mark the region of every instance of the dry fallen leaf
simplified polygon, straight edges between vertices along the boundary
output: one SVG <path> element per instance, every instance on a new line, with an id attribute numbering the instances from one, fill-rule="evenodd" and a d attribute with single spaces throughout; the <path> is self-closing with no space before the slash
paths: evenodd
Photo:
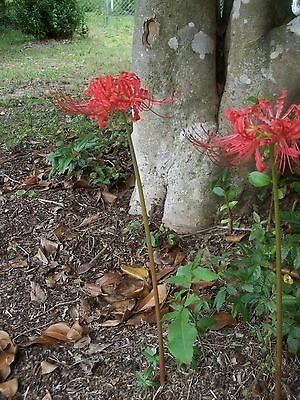
<path id="1" fill-rule="evenodd" d="M 107 272 L 103 274 L 103 276 L 98 279 L 97 278 L 96 284 L 100 286 L 102 293 L 109 294 L 114 294 L 115 292 L 116 287 L 120 284 L 121 280 L 121 274 L 118 272 Z"/>
<path id="2" fill-rule="evenodd" d="M 44 400 L 52 400 L 52 397 L 49 391 L 47 389 L 46 391 L 46 395 L 41 399 Z"/>
<path id="3" fill-rule="evenodd" d="M 74 239 L 76 235 L 73 233 L 71 231 L 69 227 L 65 225 L 58 225 L 53 231 L 55 238 L 61 242 L 66 240 L 70 240 Z"/>
<path id="4" fill-rule="evenodd" d="M 91 342 L 91 340 L 90 336 L 86 335 L 88 336 L 85 336 L 78 340 L 74 345 L 74 347 L 78 349 L 82 349 L 89 346 Z"/>
<path id="5" fill-rule="evenodd" d="M 121 266 L 121 270 L 125 273 L 137 279 L 144 280 L 148 278 L 149 277 L 149 273 L 148 270 L 142 267 L 126 266 Z"/>
<path id="6" fill-rule="evenodd" d="M 135 305 L 135 300 L 133 299 L 127 299 L 125 300 L 117 301 L 113 303 L 112 304 L 112 308 L 115 312 L 116 313 L 123 315 L 127 312 L 125 311 L 132 311 Z"/>
<path id="7" fill-rule="evenodd" d="M 117 294 L 126 298 L 130 298 L 144 297 L 150 291 L 148 291 L 144 280 L 136 279 L 129 276 L 124 276 L 121 281 L 119 285 L 117 286 L 116 291 Z"/>
<path id="8" fill-rule="evenodd" d="M 93 187 L 86 179 L 74 179 L 73 183 L 73 187 L 74 189 L 78 188 L 82 188 L 89 189 Z"/>
<path id="9" fill-rule="evenodd" d="M 1 383 L 0 384 L 0 393 L 7 399 L 12 399 L 16 393 L 18 389 L 18 382 L 16 378 L 15 378 L 8 381 Z"/>
<path id="10" fill-rule="evenodd" d="M 136 312 L 140 312 L 146 310 L 155 306 L 154 295 L 154 293 L 152 289 L 151 292 L 144 298 L 140 300 L 136 309 Z M 158 289 L 159 303 L 162 304 L 166 300 L 168 293 L 168 289 L 166 284 L 160 284 L 159 286 L 158 284 Z"/>
<path id="11" fill-rule="evenodd" d="M 73 342 L 77 342 L 82 337 L 83 329 L 77 321 L 70 327 L 64 323 L 57 323 L 50 326 L 43 331 L 40 336 L 32 338 L 27 345 L 35 344 L 50 345 L 55 344 L 61 342 L 67 342 L 65 343 Z"/>
<path id="12" fill-rule="evenodd" d="M 93 283 L 85 283 L 84 287 L 85 291 L 91 296 L 94 297 L 100 296 L 99 295 L 103 294 L 101 287 L 101 286 L 98 285 Z"/>
<path id="13" fill-rule="evenodd" d="M 57 254 L 59 247 L 59 246 L 56 242 L 52 241 L 49 240 L 45 238 L 41 238 L 40 245 L 36 257 L 39 258 L 42 263 L 47 265 L 50 261 L 54 260 Z"/>
<path id="14" fill-rule="evenodd" d="M 37 282 L 31 281 L 30 283 L 31 287 L 30 298 L 31 296 L 31 301 L 42 302 L 42 303 L 46 301 L 47 296 L 43 289 L 41 287 Z"/>
<path id="15" fill-rule="evenodd" d="M 58 366 L 54 364 L 50 363 L 47 361 L 42 361 L 41 364 L 41 375 L 44 375 L 52 373 Z"/>
<path id="16" fill-rule="evenodd" d="M 13 343 L 8 333 L 4 331 L 0 331 L 0 380 L 4 380 L 9 376 L 10 372 L 11 371 L 10 366 L 14 360 L 17 348 Z"/>
<path id="17" fill-rule="evenodd" d="M 213 318 L 216 320 L 216 323 L 210 326 L 209 329 L 212 330 L 219 330 L 226 326 L 232 326 L 236 324 L 236 320 L 234 319 L 230 313 L 224 312 L 217 312 L 219 313 L 215 313 L 212 317 Z"/>
<path id="18" fill-rule="evenodd" d="M 98 213 L 96 214 L 95 214 L 85 218 L 84 219 L 76 228 L 79 229 L 77 228 L 82 228 L 87 226 L 95 222 L 99 219 L 99 215 L 101 215 Z"/>
<path id="19" fill-rule="evenodd" d="M 230 243 L 239 243 L 243 238 L 249 234 L 249 232 L 245 232 L 237 235 L 225 235 L 225 240 Z"/>
<path id="20" fill-rule="evenodd" d="M 123 321 L 120 319 L 117 319 L 113 320 L 107 320 L 99 324 L 103 327 L 114 327 L 120 324 Z"/>
<path id="21" fill-rule="evenodd" d="M 126 323 L 129 325 L 137 326 L 141 324 L 142 322 L 146 322 L 150 324 L 152 324 L 156 322 L 156 318 L 155 311 L 156 310 L 152 309 L 150 311 L 139 313 L 133 316 L 132 318 L 128 319 Z M 161 315 L 163 315 L 169 312 L 169 306 L 165 306 L 159 311 L 161 311 Z"/>
<path id="22" fill-rule="evenodd" d="M 28 267 L 28 263 L 27 260 L 23 259 L 19 259 L 15 260 L 12 260 L 7 263 L 0 264 L 0 273 L 3 272 L 7 272 L 13 269 L 18 268 L 23 268 Z"/>
<path id="23" fill-rule="evenodd" d="M 112 193 L 111 193 L 107 191 L 102 191 L 101 193 L 102 199 L 103 199 L 105 203 L 114 204 L 116 201 L 118 197 Z"/>

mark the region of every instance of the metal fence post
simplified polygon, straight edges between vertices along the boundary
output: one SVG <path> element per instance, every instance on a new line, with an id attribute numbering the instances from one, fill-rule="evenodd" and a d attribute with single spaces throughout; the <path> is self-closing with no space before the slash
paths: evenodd
<path id="1" fill-rule="evenodd" d="M 109 8 L 109 0 L 104 0 L 104 12 L 105 16 L 104 14 L 105 22 L 105 27 L 109 26 L 108 25 Z"/>

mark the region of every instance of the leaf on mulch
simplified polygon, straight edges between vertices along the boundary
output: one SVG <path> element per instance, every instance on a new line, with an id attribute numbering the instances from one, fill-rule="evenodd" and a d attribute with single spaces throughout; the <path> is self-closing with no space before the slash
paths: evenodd
<path id="1" fill-rule="evenodd" d="M 148 288 L 145 281 L 143 280 L 133 278 L 127 275 L 123 277 L 122 278 L 120 283 L 117 287 L 115 291 L 116 294 L 119 295 L 128 299 L 145 297 L 149 292 Z"/>
<path id="2" fill-rule="evenodd" d="M 237 235 L 225 235 L 225 240 L 230 243 L 239 243 L 243 238 L 249 234 L 249 232 L 245 232 Z"/>
<path id="3" fill-rule="evenodd" d="M 184 260 L 186 255 L 185 254 L 180 248 L 176 247 L 169 252 L 167 253 L 161 253 L 157 251 L 156 251 L 154 255 L 155 257 L 155 263 L 159 266 L 159 270 L 156 275 L 157 275 L 157 279 L 158 281 L 162 279 L 167 277 L 177 270 L 178 266 L 181 265 L 182 261 Z"/>
<path id="4" fill-rule="evenodd" d="M 61 224 L 63 225 L 58 225 L 53 231 L 55 238 L 61 242 L 63 241 L 72 240 L 76 237 L 76 234 L 71 232 L 70 228 L 68 226 Z"/>
<path id="5" fill-rule="evenodd" d="M 91 342 L 91 339 L 89 335 L 85 336 L 84 336 L 75 343 L 74 342 L 74 347 L 78 349 L 82 349 L 89 346 Z"/>
<path id="6" fill-rule="evenodd" d="M 144 311 L 155 306 L 154 295 L 154 293 L 153 288 L 150 293 L 144 298 L 140 300 L 137 306 L 135 311 L 138 312 Z M 168 288 L 166 284 L 159 284 L 158 287 L 159 305 L 160 304 L 164 303 L 167 297 L 168 293 Z"/>
<path id="7" fill-rule="evenodd" d="M 122 320 L 120 317 L 119 319 L 111 320 L 107 320 L 99 324 L 103 327 L 114 327 L 118 325 L 122 322 Z"/>
<path id="8" fill-rule="evenodd" d="M 86 227 L 92 224 L 98 220 L 100 215 L 99 213 L 95 214 L 94 214 L 83 219 L 83 221 L 76 227 L 77 229 L 81 228 Z"/>
<path id="9" fill-rule="evenodd" d="M 41 367 L 41 375 L 46 375 L 51 373 L 56 369 L 58 368 L 58 365 L 53 364 L 47 361 L 42 361 L 40 365 Z"/>
<path id="10" fill-rule="evenodd" d="M 137 326 L 144 322 L 151 324 L 155 323 L 156 322 L 155 309 L 153 308 L 149 311 L 139 313 L 128 319 L 126 323 L 129 325 Z M 169 312 L 169 306 L 165 306 L 159 311 L 161 311 L 161 315 L 163 315 Z"/>
<path id="11" fill-rule="evenodd" d="M 121 270 L 125 273 L 132 277 L 140 280 L 144 280 L 148 279 L 149 275 L 149 274 L 148 270 L 142 267 L 130 266 L 121 266 Z"/>
<path id="12" fill-rule="evenodd" d="M 3 272 L 7 272 L 13 269 L 19 268 L 23 268 L 28 267 L 28 263 L 26 259 L 19 259 L 15 260 L 12 260 L 6 263 L 4 263 L 0 264 L 0 273 Z"/>
<path id="13" fill-rule="evenodd" d="M 41 399 L 44 400 L 52 400 L 52 397 L 49 391 L 47 390 L 46 389 L 46 393 L 45 396 Z"/>
<path id="14" fill-rule="evenodd" d="M 26 346 L 34 344 L 51 345 L 56 344 L 62 342 L 67 343 L 76 342 L 82 338 L 83 329 L 77 321 L 70 327 L 64 323 L 57 323 L 50 326 L 42 332 L 40 336 L 34 337 L 30 339 Z"/>
<path id="15" fill-rule="evenodd" d="M 80 179 L 73 179 L 73 187 L 74 189 L 79 188 L 89 189 L 93 187 L 89 182 L 88 180 L 82 178 Z"/>
<path id="16" fill-rule="evenodd" d="M 232 316 L 230 313 L 224 312 L 218 312 L 213 315 L 212 318 L 216 320 L 216 323 L 210 326 L 209 329 L 212 330 L 219 330 L 226 326 L 232 326 L 236 325 L 236 321 Z"/>
<path id="17" fill-rule="evenodd" d="M 27 190 L 32 189 L 34 188 L 40 190 L 38 191 L 43 191 L 48 190 L 51 184 L 51 182 L 50 181 L 42 180 L 38 177 L 40 176 L 32 175 L 23 181 L 19 187 L 19 189 L 23 189 Z"/>
<path id="18" fill-rule="evenodd" d="M 31 301 L 41 302 L 42 303 L 46 301 L 47 295 L 45 292 L 37 282 L 31 281 L 30 283 L 31 287 L 30 298 L 31 296 Z"/>
<path id="19" fill-rule="evenodd" d="M 121 274 L 118 272 L 107 272 L 103 274 L 103 276 L 98 279 L 97 278 L 96 284 L 100 286 L 103 293 L 107 294 L 111 294 L 115 293 L 116 287 L 120 284 L 121 280 Z"/>
<path id="20" fill-rule="evenodd" d="M 85 282 L 84 289 L 90 296 L 95 297 L 96 297 L 103 294 L 101 287 L 97 284 L 93 283 L 86 283 Z"/>
<path id="21" fill-rule="evenodd" d="M 7 399 L 12 399 L 15 395 L 17 393 L 18 387 L 18 380 L 15 378 L 8 381 L 1 383 L 0 384 L 0 394 L 1 394 Z"/>
<path id="22" fill-rule="evenodd" d="M 41 238 L 40 245 L 38 252 L 36 256 L 43 264 L 48 265 L 49 263 L 50 262 L 54 260 L 56 256 L 59 249 L 59 245 L 55 242 L 47 239 L 45 238 Z"/>
<path id="23" fill-rule="evenodd" d="M 102 191 L 101 194 L 101 196 L 104 202 L 110 204 L 112 204 L 113 205 L 116 201 L 118 197 L 114 194 L 110 192 L 106 191 Z"/>
<path id="24" fill-rule="evenodd" d="M 0 331 L 0 380 L 3 381 L 9 376 L 11 371 L 10 366 L 14 360 L 17 348 L 13 343 L 8 333 L 4 331 Z"/>
<path id="25" fill-rule="evenodd" d="M 65 282 L 67 278 L 66 273 L 70 272 L 70 267 L 66 265 L 62 268 L 62 269 L 51 274 L 45 279 L 47 287 L 53 287 L 60 281 Z"/>

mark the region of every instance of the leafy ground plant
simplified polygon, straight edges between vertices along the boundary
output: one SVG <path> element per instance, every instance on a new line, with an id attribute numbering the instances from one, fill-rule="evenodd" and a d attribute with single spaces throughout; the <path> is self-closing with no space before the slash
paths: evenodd
<path id="1" fill-rule="evenodd" d="M 275 234 L 275 272 L 274 285 L 276 281 L 275 295 L 276 299 L 276 348 L 275 365 L 276 369 L 275 382 L 275 400 L 281 400 L 282 354 L 283 317 L 282 272 L 282 236 L 280 220 L 279 200 L 281 196 L 278 183 L 278 177 L 288 169 L 292 172 L 299 163 L 300 155 L 299 145 L 300 133 L 300 104 L 293 104 L 284 112 L 284 102 L 287 96 L 287 91 L 283 90 L 277 100 L 273 109 L 271 102 L 265 98 L 254 99 L 254 105 L 241 110 L 227 109 L 226 116 L 232 127 L 233 133 L 225 137 L 207 133 L 208 142 L 187 134 L 188 139 L 201 151 L 206 151 L 213 161 L 220 162 L 237 167 L 254 157 L 257 171 L 252 172 L 249 176 L 249 180 L 252 185 L 261 188 L 272 184 L 273 215 Z M 263 172 L 266 168 L 268 161 L 271 167 L 271 176 Z M 260 277 L 261 265 L 257 270 L 258 278 Z"/>
<path id="2" fill-rule="evenodd" d="M 219 173 L 212 183 L 212 192 L 219 198 L 223 200 L 223 202 L 219 208 L 219 212 L 226 215 L 227 213 L 227 217 L 221 219 L 221 224 L 228 225 L 229 233 L 231 234 L 233 230 L 233 213 L 232 211 L 238 203 L 237 196 L 237 188 L 233 185 L 228 176 L 228 167 Z"/>
<path id="3" fill-rule="evenodd" d="M 194 345 L 197 337 L 198 331 L 203 332 L 211 325 L 215 323 L 214 318 L 199 316 L 202 311 L 211 312 L 210 301 L 195 294 L 193 290 L 193 285 L 201 282 L 211 282 L 218 279 L 218 274 L 209 269 L 200 266 L 203 254 L 200 250 L 191 263 L 179 267 L 175 276 L 168 278 L 167 282 L 174 284 L 177 288 L 171 298 L 170 305 L 173 310 L 163 317 L 163 321 L 169 321 L 168 332 L 168 348 L 170 352 L 175 358 L 179 365 L 183 363 L 190 364 L 194 361 Z"/>
<path id="4" fill-rule="evenodd" d="M 261 337 L 271 337 L 276 334 L 276 305 L 275 270 L 274 266 L 275 250 L 274 235 L 266 229 L 267 221 L 261 221 L 257 213 L 253 213 L 254 222 L 248 243 L 238 244 L 240 255 L 237 259 L 231 261 L 228 268 L 220 274 L 227 283 L 218 292 L 214 302 L 218 312 L 226 302 L 232 304 L 232 312 L 234 316 L 241 315 L 244 321 L 255 318 L 257 322 L 261 327 L 260 333 Z M 300 329 L 298 320 L 300 311 L 300 289 L 295 277 L 300 278 L 299 274 L 295 268 L 300 266 L 295 263 L 299 246 L 300 234 L 287 234 L 283 236 L 282 259 L 283 266 L 282 270 L 283 282 L 283 333 L 286 338 L 288 350 L 293 353 L 300 352 Z"/>
<path id="5" fill-rule="evenodd" d="M 136 372 L 136 378 L 138 385 L 147 388 L 152 387 L 156 385 L 155 380 L 155 372 L 157 368 L 159 361 L 159 356 L 155 348 L 147 348 L 145 349 L 144 349 L 143 353 L 146 359 L 147 365 L 148 366 L 144 369 Z"/>
<path id="6" fill-rule="evenodd" d="M 103 161 L 104 153 L 107 149 L 105 147 L 109 148 L 111 144 L 109 139 L 103 140 L 99 136 L 92 134 L 85 134 L 87 135 L 82 135 L 67 145 L 61 146 L 49 156 L 52 167 L 49 174 L 49 178 L 52 178 L 55 174 L 59 173 L 68 177 L 75 177 L 79 179 L 87 175 L 91 183 L 95 185 L 110 185 L 119 179 L 122 175 L 117 169 L 108 165 Z"/>

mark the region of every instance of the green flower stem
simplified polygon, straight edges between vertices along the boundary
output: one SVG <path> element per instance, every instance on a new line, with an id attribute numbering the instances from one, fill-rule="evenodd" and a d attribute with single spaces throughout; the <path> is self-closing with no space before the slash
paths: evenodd
<path id="1" fill-rule="evenodd" d="M 276 165 L 274 159 L 274 145 L 271 149 L 271 154 L 273 155 L 272 162 L 272 184 L 273 198 L 274 210 L 275 232 L 275 239 L 276 261 L 276 321 L 276 345 L 275 368 L 276 369 L 275 376 L 275 395 L 274 400 L 281 400 L 281 391 L 282 369 L 282 332 L 283 328 L 282 295 L 282 286 L 281 263 L 281 240 L 280 217 L 279 210 L 278 187 L 278 181 L 277 170 Z"/>
<path id="2" fill-rule="evenodd" d="M 137 161 L 133 144 L 131 136 L 131 127 L 128 123 L 124 114 L 126 124 L 126 128 L 128 140 L 136 181 L 136 183 L 138 190 L 141 207 L 145 233 L 147 246 L 148 250 L 150 269 L 153 288 L 154 297 L 155 305 L 155 311 L 157 330 L 158 335 L 159 355 L 159 361 L 160 383 L 161 386 L 165 384 L 165 367 L 164 352 L 162 331 L 161 320 L 161 314 L 160 310 L 158 289 L 157 285 L 157 281 L 153 251 L 150 232 L 149 222 L 141 180 Z"/>

